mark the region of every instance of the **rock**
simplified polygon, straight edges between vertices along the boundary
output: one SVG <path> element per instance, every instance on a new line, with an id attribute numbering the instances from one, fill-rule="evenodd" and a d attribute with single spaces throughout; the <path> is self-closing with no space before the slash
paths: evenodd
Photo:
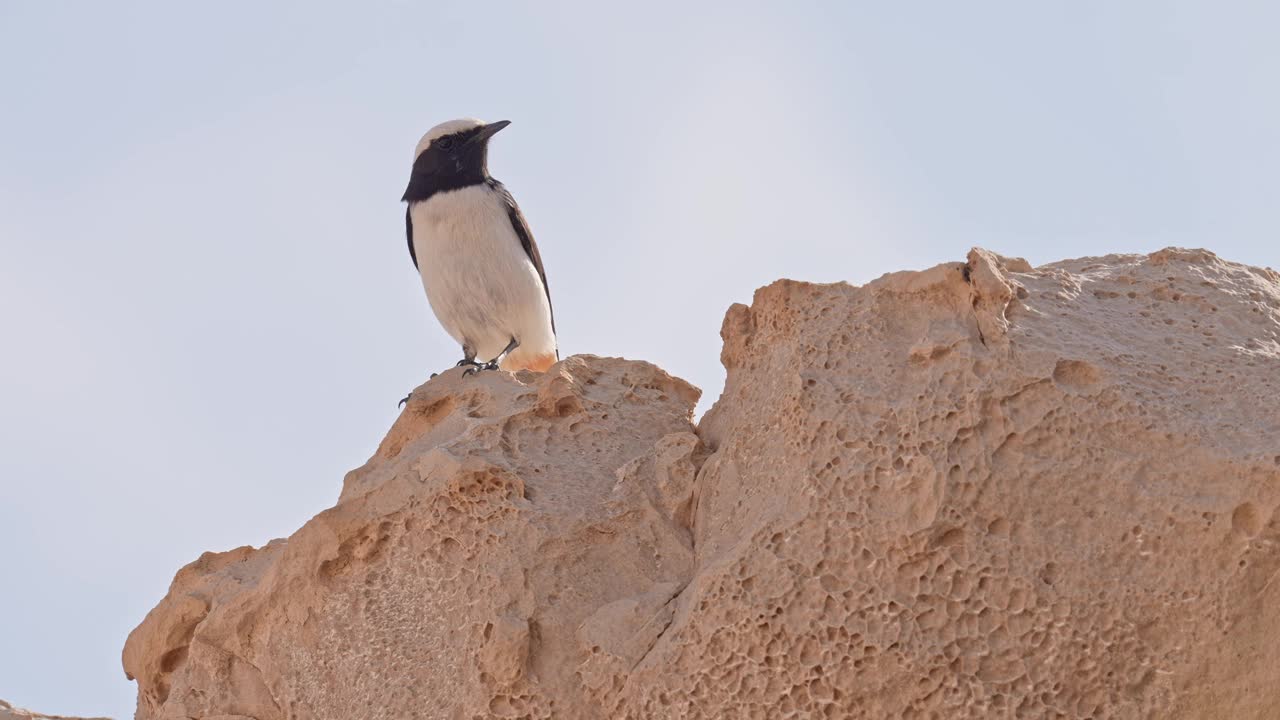
<path id="1" fill-rule="evenodd" d="M 47 715 L 20 708 L 15 707 L 3 700 L 0 700 L 0 720 L 111 720 L 104 717 L 92 718 L 76 718 L 64 716 L 55 716 Z"/>
<path id="2" fill-rule="evenodd" d="M 370 462 L 347 476 L 339 504 L 310 521 L 285 541 L 204 556 L 178 573 L 167 597 L 130 636 L 124 652 L 125 671 L 139 682 L 139 718 L 200 718 L 231 715 L 259 718 L 376 718 L 518 716 L 534 710 L 563 716 L 576 712 L 572 698 L 581 698 L 579 627 L 598 610 L 621 599 L 682 586 L 693 572 L 688 505 L 693 481 L 691 460 L 700 450 L 691 419 L 698 390 L 646 363 L 590 357 L 567 358 L 546 375 L 490 373 L 464 378 L 459 370 L 445 373 L 418 389 Z M 626 624 L 644 619 L 620 616 L 614 632 L 625 633 Z"/>
<path id="3" fill-rule="evenodd" d="M 975 249 L 966 262 L 888 275 L 862 287 L 778 281 L 728 311 L 723 328 L 726 390 L 696 428 L 690 421 L 697 390 L 646 363 L 582 356 L 565 359 L 545 375 L 447 372 L 418 389 L 370 462 L 347 476 L 340 501 L 285 540 L 203 557 L 179 572 L 168 595 L 128 639 L 124 667 L 139 684 L 139 718 L 392 718 L 1050 717 L 1271 718 L 1280 702 L 1280 378 L 1280 274 L 1222 261 L 1207 251 L 1171 249 L 1149 255 L 1090 258 L 1041 266 Z"/>

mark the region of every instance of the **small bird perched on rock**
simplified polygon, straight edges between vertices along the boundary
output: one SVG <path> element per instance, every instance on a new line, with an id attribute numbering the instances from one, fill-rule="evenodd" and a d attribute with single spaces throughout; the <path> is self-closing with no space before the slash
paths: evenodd
<path id="1" fill-rule="evenodd" d="M 558 359 L 552 306 L 540 253 L 523 215 L 509 191 L 488 173 L 487 155 L 490 138 L 511 123 L 505 120 L 487 124 L 475 119 L 458 119 L 435 126 L 417 144 L 410 181 L 402 199 L 407 202 L 406 225 L 409 253 L 421 276 L 431 308 L 445 330 L 462 346 L 463 358 L 457 365 L 467 367 L 466 375 L 481 370 L 545 370 Z"/>

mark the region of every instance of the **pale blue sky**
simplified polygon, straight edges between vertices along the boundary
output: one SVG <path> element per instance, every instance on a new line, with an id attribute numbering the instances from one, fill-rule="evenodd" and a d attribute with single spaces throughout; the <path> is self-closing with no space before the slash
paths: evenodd
<path id="1" fill-rule="evenodd" d="M 520 200 L 545 257 L 563 350 L 648 359 L 704 388 L 706 408 L 721 389 L 718 329 L 726 307 L 777 277 L 862 283 L 885 272 L 958 260 L 974 244 L 1039 262 L 1084 255 L 1203 245 L 1230 259 L 1280 267 L 1280 6 L 1270 2 L 1022 2 L 633 4 L 379 3 L 115 3 L 0 0 L 0 661 L 0 697 L 50 713 L 132 715 L 133 693 L 118 664 L 125 635 L 161 597 L 176 570 L 202 553 L 281 537 L 336 500 L 343 472 L 362 463 L 396 415 L 396 400 L 459 354 L 431 316 L 405 247 L 401 197 L 417 138 L 438 121 L 464 115 L 514 121 L 492 144 L 491 167 Z"/>

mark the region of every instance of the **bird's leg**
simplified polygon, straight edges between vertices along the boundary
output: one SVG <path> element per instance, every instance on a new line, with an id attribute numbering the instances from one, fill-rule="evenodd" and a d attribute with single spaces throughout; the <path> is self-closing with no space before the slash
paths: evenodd
<path id="1" fill-rule="evenodd" d="M 503 351 L 486 365 L 486 369 L 497 369 L 503 360 L 520 345 L 519 341 L 513 337 Z"/>
<path id="2" fill-rule="evenodd" d="M 476 352 L 468 343 L 463 345 L 464 358 L 457 363 L 455 367 L 463 367 L 465 366 L 474 367 L 482 364 L 475 360 Z"/>
<path id="3" fill-rule="evenodd" d="M 476 363 L 471 367 L 464 371 L 464 375 L 469 375 L 482 370 L 498 370 L 501 362 L 505 359 L 507 355 L 519 346 L 519 341 L 513 337 L 504 349 L 497 357 L 485 363 Z"/>
<path id="4" fill-rule="evenodd" d="M 485 366 L 481 363 L 477 362 L 475 358 L 476 352 L 470 345 L 464 343 L 463 348 L 464 358 L 456 363 L 455 367 L 468 367 L 468 371 L 464 372 L 464 376 L 475 371 L 475 368 Z M 398 406 L 402 407 L 407 403 L 412 393 L 401 399 Z M 430 378 L 434 379 L 440 373 L 431 373 Z"/>

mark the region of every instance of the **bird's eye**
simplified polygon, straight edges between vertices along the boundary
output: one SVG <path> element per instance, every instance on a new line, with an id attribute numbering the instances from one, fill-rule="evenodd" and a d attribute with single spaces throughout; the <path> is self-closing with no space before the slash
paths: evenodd
<path id="1" fill-rule="evenodd" d="M 442 149 L 446 150 L 450 150 L 454 145 L 454 138 L 451 136 L 446 136 L 448 137 L 441 138 L 439 142 Z"/>

